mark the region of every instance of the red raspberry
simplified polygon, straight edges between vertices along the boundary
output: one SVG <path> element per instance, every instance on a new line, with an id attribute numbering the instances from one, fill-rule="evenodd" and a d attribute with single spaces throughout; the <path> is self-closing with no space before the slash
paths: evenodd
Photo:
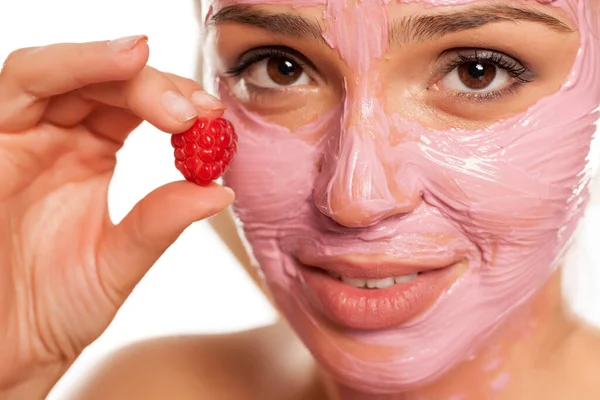
<path id="1" fill-rule="evenodd" d="M 185 132 L 173 135 L 171 141 L 174 151 L 176 167 L 188 181 L 204 186 L 217 179 L 227 170 L 237 149 L 238 137 L 231 122 L 223 118 L 210 119 L 198 118 L 193 126 Z"/>

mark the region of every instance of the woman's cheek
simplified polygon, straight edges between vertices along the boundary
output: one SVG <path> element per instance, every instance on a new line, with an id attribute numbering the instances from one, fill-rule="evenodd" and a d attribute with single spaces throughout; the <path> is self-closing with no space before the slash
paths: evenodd
<path id="1" fill-rule="evenodd" d="M 301 139 L 298 135 L 312 136 L 317 133 L 309 129 L 299 133 L 293 133 L 285 127 L 270 122 L 242 107 L 236 101 L 230 101 L 225 116 L 237 127 L 239 139 L 237 155 L 224 179 L 226 184 L 236 191 L 236 202 L 235 209 L 238 216 L 246 226 L 256 223 L 263 227 L 269 224 L 283 224 L 299 210 L 300 206 L 311 198 L 314 181 L 317 173 L 318 153 L 315 144 Z"/>
<path id="2" fill-rule="evenodd" d="M 269 140 L 260 135 L 268 136 L 271 132 L 265 129 L 259 133 L 243 129 L 239 134 L 238 154 L 225 178 L 226 184 L 236 191 L 236 210 L 247 222 L 254 221 L 265 223 L 283 222 L 286 216 L 297 210 L 298 204 L 304 202 L 311 195 L 312 181 L 314 177 L 315 165 L 314 158 L 309 149 L 298 149 L 304 147 L 302 142 L 296 140 L 276 139 Z"/>

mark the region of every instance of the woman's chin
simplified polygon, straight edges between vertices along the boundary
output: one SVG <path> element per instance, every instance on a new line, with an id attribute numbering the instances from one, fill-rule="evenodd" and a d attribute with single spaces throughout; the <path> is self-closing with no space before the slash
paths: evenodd
<path id="1" fill-rule="evenodd" d="M 440 373 L 452 366 L 435 366 L 430 364 L 433 360 L 426 355 L 428 368 L 422 368 L 423 360 L 403 350 L 401 346 L 382 346 L 358 340 L 354 331 L 341 327 L 311 307 L 303 297 L 293 295 L 290 290 L 276 285 L 269 286 L 279 308 L 302 341 L 325 372 L 338 384 L 363 393 L 384 394 L 407 392 L 420 388 L 436 378 Z M 379 331 L 365 332 L 357 332 L 362 335 L 375 334 Z M 406 369 L 411 369 L 410 374 L 406 374 Z"/>

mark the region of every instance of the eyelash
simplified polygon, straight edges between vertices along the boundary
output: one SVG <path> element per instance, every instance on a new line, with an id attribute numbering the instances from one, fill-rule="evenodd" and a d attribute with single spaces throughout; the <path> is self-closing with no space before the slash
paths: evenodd
<path id="1" fill-rule="evenodd" d="M 472 54 L 468 55 L 458 53 L 456 58 L 451 60 L 449 65 L 446 70 L 446 73 L 448 73 L 458 66 L 465 63 L 470 62 L 489 63 L 501 68 L 508 72 L 511 77 L 515 78 L 521 83 L 528 83 L 532 81 L 521 77 L 530 71 L 527 68 L 521 64 L 516 60 L 505 55 L 504 54 L 489 50 L 474 50 Z"/>
<path id="2" fill-rule="evenodd" d="M 302 61 L 300 54 L 296 55 L 294 50 L 284 47 L 266 47 L 262 48 L 258 48 L 247 52 L 242 55 L 236 65 L 225 72 L 225 74 L 231 77 L 237 77 L 244 73 L 248 68 L 254 64 L 269 58 L 284 58 L 292 60 L 304 69 L 311 68 L 315 68 L 307 63 Z"/>
<path id="3" fill-rule="evenodd" d="M 449 73 L 462 64 L 475 62 L 480 63 L 491 64 L 505 71 L 516 81 L 511 85 L 499 90 L 479 93 L 454 93 L 454 97 L 464 98 L 477 101 L 487 101 L 501 98 L 507 94 L 514 94 L 524 84 L 530 83 L 534 80 L 525 77 L 532 72 L 517 60 L 502 53 L 491 50 L 471 50 L 467 49 L 457 50 L 449 50 L 456 53 L 454 58 L 450 59 L 447 66 L 443 70 L 443 76 Z M 465 51 L 470 51 L 470 54 L 464 54 Z"/>
<path id="4" fill-rule="evenodd" d="M 475 93 L 454 93 L 453 96 L 470 100 L 479 101 L 488 101 L 500 98 L 507 94 L 513 94 L 523 85 L 533 81 L 524 77 L 532 71 L 515 59 L 504 54 L 491 50 L 474 50 L 464 49 L 460 50 L 454 49 L 446 52 L 454 52 L 456 55 L 447 62 L 448 65 L 443 68 L 443 76 L 449 73 L 462 64 L 473 62 L 491 64 L 506 71 L 515 81 L 512 85 L 499 90 L 487 92 Z M 314 70 L 316 68 L 308 62 L 302 61 L 303 56 L 290 48 L 278 46 L 253 49 L 243 54 L 238 61 L 236 65 L 226 71 L 225 74 L 230 77 L 239 77 L 252 65 L 269 58 L 286 58 L 292 60 L 304 69 Z M 274 89 L 261 88 L 257 88 L 258 91 L 270 91 Z M 468 51 L 472 52 L 469 55 L 464 53 Z"/>

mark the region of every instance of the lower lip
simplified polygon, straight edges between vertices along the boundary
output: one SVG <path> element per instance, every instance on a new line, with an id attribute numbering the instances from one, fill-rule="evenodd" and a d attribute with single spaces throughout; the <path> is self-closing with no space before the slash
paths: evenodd
<path id="1" fill-rule="evenodd" d="M 333 322 L 348 328 L 364 330 L 379 330 L 394 327 L 402 324 L 429 308 L 442 293 L 454 280 L 455 265 L 448 267 L 421 273 L 413 281 L 405 283 L 399 283 L 384 289 L 368 289 L 352 287 L 331 276 L 326 272 L 317 268 L 301 267 L 301 272 L 305 280 L 304 291 L 308 300 L 314 308 L 318 310 Z"/>

